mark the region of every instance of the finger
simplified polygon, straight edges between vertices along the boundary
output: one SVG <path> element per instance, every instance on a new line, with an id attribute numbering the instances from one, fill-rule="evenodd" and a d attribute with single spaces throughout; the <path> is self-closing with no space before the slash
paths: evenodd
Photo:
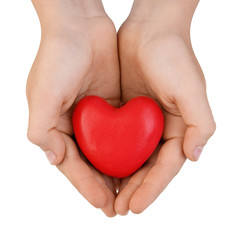
<path id="1" fill-rule="evenodd" d="M 60 163 L 57 167 L 69 180 L 73 185 L 86 200 L 96 208 L 104 208 L 108 200 L 105 192 L 100 183 L 96 179 L 93 173 L 87 164 L 80 158 L 77 147 L 71 138 L 65 135 L 63 135 L 64 140 L 66 144 L 66 152 L 64 160 Z"/>
<path id="2" fill-rule="evenodd" d="M 157 158 L 157 154 L 160 148 L 160 146 L 159 145 L 148 161 L 143 167 L 131 176 L 128 177 L 123 179 L 122 180 L 120 187 L 119 193 L 115 201 L 114 207 L 117 214 L 121 215 L 125 215 L 128 213 L 129 209 L 129 203 L 132 196 L 142 183 L 145 177 L 151 168 L 154 164 Z"/>
<path id="3" fill-rule="evenodd" d="M 187 126 L 184 138 L 183 149 L 184 147 L 184 152 L 188 159 L 195 161 L 198 160 L 199 157 L 203 148 L 206 144 L 208 140 L 213 134 L 216 128 L 212 113 L 210 108 L 205 89 L 202 85 L 195 85 L 193 86 L 188 86 L 185 93 L 181 94 L 181 96 L 177 98 L 177 104 L 182 115 L 183 119 Z"/>
<path id="4" fill-rule="evenodd" d="M 117 214 L 124 216 L 128 214 L 129 210 L 129 206 L 128 202 L 130 202 L 126 199 L 130 199 L 130 198 L 132 194 L 135 190 L 134 189 L 131 193 L 131 190 L 128 198 L 127 196 L 128 194 L 126 190 L 123 191 L 123 189 L 127 186 L 129 181 L 131 178 L 131 176 L 130 176 L 122 179 L 121 179 L 118 190 L 119 188 L 118 194 L 115 200 L 114 207 L 115 210 Z M 125 194 L 125 198 L 124 196 Z"/>
<path id="5" fill-rule="evenodd" d="M 57 97 L 52 94 L 47 92 L 47 90 L 42 91 L 39 89 L 37 90 L 33 90 L 28 94 L 29 110 L 28 139 L 33 143 L 41 147 L 46 154 L 51 164 L 55 165 L 60 163 L 63 159 L 65 152 L 65 146 L 64 141 L 60 132 L 56 130 L 59 118 L 61 106 L 61 102 Z"/>
<path id="6" fill-rule="evenodd" d="M 171 139 L 164 143 L 161 149 L 156 163 L 148 173 L 140 187 L 136 190 L 132 197 L 131 197 L 129 205 L 130 209 L 133 213 L 140 213 L 146 209 L 159 195 L 166 187 L 178 172 L 181 168 L 185 161 L 185 156 L 182 149 L 182 138 L 175 138 Z"/>
<path id="7" fill-rule="evenodd" d="M 96 179 L 99 183 L 104 191 L 107 197 L 107 201 L 104 207 L 100 209 L 105 213 L 105 215 L 109 217 L 113 217 L 116 216 L 116 213 L 114 209 L 114 203 L 116 196 L 116 190 L 111 177 L 107 176 L 102 174 L 93 167 L 92 166 L 90 167 Z"/>
<path id="8" fill-rule="evenodd" d="M 115 185 L 114 187 L 113 183 L 109 177 L 105 176 L 102 177 L 104 178 L 106 183 L 102 185 L 103 188 L 107 196 L 107 200 L 108 198 L 106 205 L 101 209 L 108 217 L 112 217 L 116 216 L 116 212 L 114 208 L 114 203 L 116 198 L 116 194 Z"/>
<path id="9" fill-rule="evenodd" d="M 116 199 L 114 204 L 114 208 L 117 214 L 124 216 L 128 214 L 129 208 L 129 201 L 131 198 L 131 197 L 140 185 L 144 178 L 144 173 L 139 173 L 139 171 L 136 177 L 134 175 L 134 181 L 131 181 L 127 183 L 127 179 L 125 179 L 126 186 L 119 194 Z M 142 172 L 142 169 L 141 170 Z"/>

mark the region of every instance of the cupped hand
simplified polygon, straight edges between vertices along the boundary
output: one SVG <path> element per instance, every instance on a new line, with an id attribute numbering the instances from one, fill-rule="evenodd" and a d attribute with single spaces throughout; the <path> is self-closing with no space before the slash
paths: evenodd
<path id="1" fill-rule="evenodd" d="M 118 34 L 118 38 L 121 72 L 121 87 L 123 104 L 135 97 L 141 95 L 149 96 L 156 100 L 164 114 L 165 123 L 165 127 L 161 141 L 157 149 L 143 167 L 133 175 L 122 180 L 120 186 L 119 193 L 115 202 L 115 209 L 118 214 L 124 215 L 130 210 L 135 213 L 139 213 L 145 210 L 160 194 L 179 171 L 185 162 L 186 157 L 194 161 L 198 159 L 202 149 L 206 144 L 208 140 L 215 130 L 215 124 L 206 94 L 206 88 L 204 76 L 192 49 L 189 35 L 169 31 L 170 28 L 163 28 L 159 22 L 153 19 L 144 21 L 143 16 L 139 21 L 130 17 L 122 26 Z"/>
<path id="2" fill-rule="evenodd" d="M 53 165 L 57 165 L 58 169 L 63 173 L 83 196 L 94 206 L 102 209 L 107 216 L 114 216 L 115 212 L 113 206 L 116 194 L 115 186 L 112 178 L 105 176 L 92 167 L 86 160 L 79 150 L 73 139 L 72 121 L 71 120 L 73 109 L 80 99 L 88 95 L 97 95 L 103 98 L 112 105 L 117 107 L 120 103 L 120 91 L 119 68 L 117 49 L 117 43 L 115 27 L 104 12 L 99 13 L 93 16 L 75 16 L 74 21 L 71 22 L 69 16 L 64 20 L 62 14 L 61 19 L 56 26 L 42 26 L 42 37 L 40 47 L 27 81 L 27 97 L 29 105 L 29 118 L 28 137 L 31 142 L 41 147 Z M 42 25 L 45 25 L 43 18 Z M 55 17 L 56 17 L 53 13 L 50 15 Z M 56 18 L 53 21 L 57 22 Z"/>

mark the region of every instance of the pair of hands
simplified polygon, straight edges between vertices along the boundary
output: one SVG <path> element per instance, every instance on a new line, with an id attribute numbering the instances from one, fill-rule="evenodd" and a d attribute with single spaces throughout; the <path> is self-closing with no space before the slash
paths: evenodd
<path id="1" fill-rule="evenodd" d="M 191 47 L 189 32 L 191 18 L 196 6 L 188 6 L 192 10 L 180 26 L 175 13 L 165 14 L 170 10 L 164 0 L 159 10 L 154 4 L 136 1 L 130 15 L 117 34 L 113 24 L 104 11 L 101 3 L 97 0 L 89 3 L 71 5 L 52 8 L 43 0 L 40 4 L 37 0 L 33 2 L 39 16 L 42 28 L 42 37 L 40 47 L 28 78 L 27 87 L 27 97 L 29 105 L 29 120 L 28 137 L 30 141 L 41 147 L 52 164 L 57 166 L 82 195 L 94 206 L 101 209 L 109 217 L 119 214 L 124 216 L 130 210 L 135 213 L 139 213 L 146 209 L 159 195 L 179 171 L 187 158 L 191 160 L 197 160 L 203 147 L 215 130 L 215 123 L 207 100 L 205 80 L 203 74 Z M 102 174 L 91 166 L 80 151 L 72 138 L 73 134 L 71 117 L 74 108 L 80 99 L 88 95 L 97 95 L 103 98 L 113 106 L 117 107 L 140 95 L 149 96 L 156 100 L 163 111 L 165 120 L 165 127 L 161 143 L 144 166 L 131 176 L 123 179 L 112 178 Z"/>

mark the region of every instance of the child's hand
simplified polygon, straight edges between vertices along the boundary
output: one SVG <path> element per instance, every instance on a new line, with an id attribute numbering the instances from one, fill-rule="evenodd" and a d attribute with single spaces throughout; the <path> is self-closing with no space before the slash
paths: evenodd
<path id="1" fill-rule="evenodd" d="M 62 1 L 50 1 L 40 0 L 38 1 L 33 1 L 39 16 L 42 28 L 42 37 L 39 51 L 28 78 L 27 87 L 27 97 L 29 105 L 29 120 L 28 137 L 30 141 L 41 147 L 48 157 L 51 163 L 57 166 L 66 176 L 83 196 L 94 206 L 102 209 L 106 215 L 111 216 L 115 215 L 113 207 L 116 191 L 112 179 L 101 174 L 86 162 L 84 158 L 80 155 L 77 147 L 72 139 L 73 133 L 71 117 L 74 107 L 79 100 L 87 95 L 97 95 L 102 97 L 115 106 L 119 106 L 120 102 L 119 64 L 118 62 L 116 32 L 114 26 L 105 13 L 100 3 L 92 6 L 90 2 L 86 1 L 79 1 L 79 5 L 74 1 L 67 1 L 63 4 Z M 85 6 L 80 6 L 81 2 Z M 70 6 L 75 3 L 76 5 Z"/>
<path id="2" fill-rule="evenodd" d="M 115 209 L 118 214 L 125 214 L 129 209 L 136 213 L 140 213 L 150 205 L 158 196 L 179 171 L 184 163 L 186 157 L 193 161 L 197 160 L 203 147 L 215 130 L 215 124 L 208 101 L 206 93 L 206 87 L 203 73 L 194 54 L 191 46 L 189 29 L 192 15 L 196 6 L 196 1 L 189 0 L 150 1 L 140 0 L 135 2 L 133 9 L 128 19 L 121 28 L 118 35 L 119 39 L 119 49 L 121 68 L 121 82 L 123 103 L 125 103 L 135 96 L 144 95 L 150 96 L 158 102 L 164 113 L 165 121 L 165 127 L 163 135 L 163 142 L 144 166 L 137 172 L 130 177 L 123 179 L 120 186 L 120 190 L 115 202 Z"/>

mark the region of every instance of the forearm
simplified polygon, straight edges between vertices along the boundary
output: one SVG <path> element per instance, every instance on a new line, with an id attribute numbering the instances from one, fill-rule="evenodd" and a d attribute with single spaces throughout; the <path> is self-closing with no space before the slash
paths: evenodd
<path id="1" fill-rule="evenodd" d="M 133 6 L 130 16 L 131 20 L 142 21 L 146 20 L 151 21 L 158 21 L 160 26 L 165 27 L 170 31 L 189 31 L 193 15 L 196 8 L 200 0 L 147 0 L 149 1 L 143 0 L 135 0 Z"/>

